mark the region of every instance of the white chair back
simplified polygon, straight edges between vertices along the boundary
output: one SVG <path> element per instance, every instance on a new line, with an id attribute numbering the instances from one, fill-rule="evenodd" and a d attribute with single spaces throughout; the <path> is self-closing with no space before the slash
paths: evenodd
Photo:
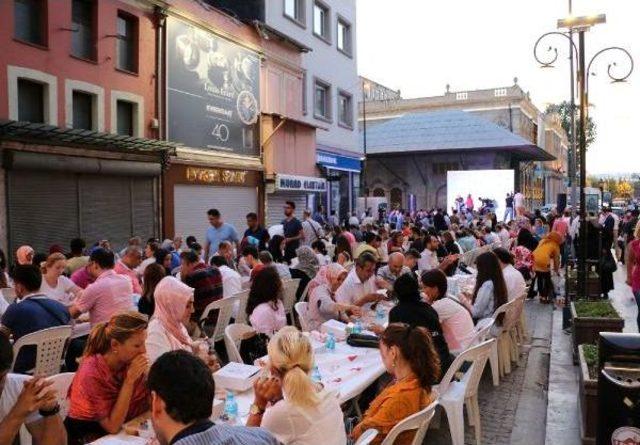
<path id="1" fill-rule="evenodd" d="M 200 319 L 201 327 L 208 318 L 212 311 L 218 310 L 218 314 L 217 319 L 213 333 L 210 336 L 210 341 L 212 344 L 216 342 L 224 339 L 224 333 L 226 328 L 229 324 L 232 314 L 234 306 L 240 299 L 236 296 L 223 298 L 210 303 L 205 309 Z"/>
<path id="2" fill-rule="evenodd" d="M 225 328 L 224 341 L 229 361 L 239 363 L 243 363 L 243 361 L 239 351 L 240 347 L 240 343 L 244 335 L 255 330 L 251 326 L 244 324 L 234 323 L 229 325 Z"/>
<path id="3" fill-rule="evenodd" d="M 508 304 L 504 319 L 502 328 L 506 331 L 513 329 L 520 319 L 520 317 L 524 308 L 524 304 L 526 295 L 524 294 L 513 300 Z"/>
<path id="4" fill-rule="evenodd" d="M 296 301 L 296 295 L 300 282 L 300 278 L 288 280 L 283 281 L 283 295 L 285 311 L 287 315 L 292 313 L 294 305 Z"/>
<path id="5" fill-rule="evenodd" d="M 307 320 L 308 308 L 308 303 L 303 301 L 295 303 L 295 311 L 299 321 L 301 328 L 303 332 L 309 332 L 309 325 Z"/>
<path id="6" fill-rule="evenodd" d="M 466 361 L 471 364 L 460 381 L 465 385 L 465 398 L 471 397 L 477 394 L 479 382 L 490 354 L 492 345 L 496 340 L 490 339 L 459 354 L 450 366 L 439 384 L 435 386 L 440 394 L 444 395 L 454 379 L 457 372 Z"/>
<path id="7" fill-rule="evenodd" d="M 411 445 L 422 445 L 430 423 L 435 413 L 438 402 L 436 400 L 424 409 L 406 418 L 397 424 L 387 435 L 381 445 L 393 445 L 399 435 L 406 431 L 415 430 L 416 432 Z"/>
<path id="8" fill-rule="evenodd" d="M 246 323 L 247 317 L 246 312 L 246 308 L 249 295 L 251 289 L 247 289 L 237 293 L 233 295 L 238 298 L 237 312 L 235 315 L 235 323 Z"/>
<path id="9" fill-rule="evenodd" d="M 477 325 L 474 328 L 474 335 L 470 341 L 465 349 L 470 348 L 482 343 L 488 339 L 491 335 L 491 331 L 494 325 L 494 321 L 492 318 L 488 318 L 479 321 Z M 451 351 L 451 353 L 457 356 L 465 350 L 454 350 L 456 351 Z"/>
<path id="10" fill-rule="evenodd" d="M 22 337 L 15 342 L 13 346 L 14 358 L 12 368 L 13 369 L 20 350 L 26 346 L 36 346 L 36 356 L 35 367 L 28 373 L 43 376 L 51 376 L 60 372 L 61 365 L 66 344 L 71 335 L 72 327 L 68 325 L 64 325 L 45 329 L 28 334 Z"/>
<path id="11" fill-rule="evenodd" d="M 517 304 L 516 301 L 518 300 L 513 300 L 498 307 L 494 312 L 492 318 L 494 322 L 493 330 L 492 334 L 496 335 L 504 330 L 504 326 L 507 320 L 507 313 L 513 310 L 513 306 Z M 498 318 L 501 314 L 505 314 L 502 321 L 502 324 L 498 323 Z"/>
<path id="12" fill-rule="evenodd" d="M 299 302 L 307 301 L 309 296 L 311 282 L 314 280 L 310 280 L 305 287 L 300 297 Z"/>
<path id="13" fill-rule="evenodd" d="M 375 439 L 379 432 L 375 429 L 371 428 L 363 432 L 363 433 L 358 439 L 355 443 L 354 445 L 369 445 Z"/>
<path id="14" fill-rule="evenodd" d="M 69 405 L 68 394 L 69 389 L 73 380 L 75 373 L 71 372 L 64 372 L 66 373 L 61 373 L 50 376 L 47 380 L 54 382 L 52 386 L 57 392 L 58 397 L 58 401 L 60 408 L 60 416 L 63 420 L 65 418 L 68 412 Z"/>
<path id="15" fill-rule="evenodd" d="M 8 304 L 12 304 L 16 299 L 16 295 L 15 290 L 14 288 L 2 288 L 0 290 L 2 293 L 2 295 Z"/>

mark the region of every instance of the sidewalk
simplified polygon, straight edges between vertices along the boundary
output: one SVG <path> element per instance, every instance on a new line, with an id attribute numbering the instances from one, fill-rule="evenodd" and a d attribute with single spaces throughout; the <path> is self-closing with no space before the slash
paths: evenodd
<path id="1" fill-rule="evenodd" d="M 490 369 L 488 363 L 479 386 L 479 401 L 483 444 L 498 445 L 520 444 L 525 445 L 543 445 L 545 441 L 545 428 L 547 397 L 547 381 L 549 366 L 548 360 L 551 331 L 552 307 L 548 305 L 542 305 L 535 301 L 527 301 L 525 307 L 529 337 L 521 357 L 522 366 L 512 366 L 511 374 L 502 379 L 498 387 L 493 387 Z M 451 441 L 445 414 L 441 418 L 441 424 L 439 430 L 429 429 L 424 442 L 425 445 L 449 445 Z M 465 423 L 465 444 L 475 444 L 474 428 Z"/>

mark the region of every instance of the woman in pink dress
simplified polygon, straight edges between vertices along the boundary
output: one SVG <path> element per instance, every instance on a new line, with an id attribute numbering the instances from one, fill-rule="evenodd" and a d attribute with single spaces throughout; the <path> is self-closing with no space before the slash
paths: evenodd
<path id="1" fill-rule="evenodd" d="M 638 308 L 637 322 L 639 332 L 640 330 L 640 221 L 634 229 L 634 240 L 628 245 L 629 253 L 627 264 L 627 283 L 632 289 Z"/>

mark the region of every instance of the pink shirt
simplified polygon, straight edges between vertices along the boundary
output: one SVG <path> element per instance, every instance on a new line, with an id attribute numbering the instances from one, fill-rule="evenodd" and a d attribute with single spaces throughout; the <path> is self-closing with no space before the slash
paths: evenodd
<path id="1" fill-rule="evenodd" d="M 94 282 L 93 277 L 88 273 L 86 265 L 75 271 L 71 276 L 71 280 L 80 288 L 84 289 L 90 284 Z"/>
<path id="2" fill-rule="evenodd" d="M 114 270 L 107 270 L 100 275 L 93 284 L 89 285 L 80 295 L 75 302 L 75 306 L 82 312 L 89 312 L 91 326 L 103 322 L 108 322 L 111 317 L 117 313 L 134 309 L 132 296 L 133 292 L 131 281 L 128 277 L 117 274 Z"/>
<path id="3" fill-rule="evenodd" d="M 632 270 L 631 280 L 633 293 L 640 292 L 640 239 L 632 241 L 629 245 L 629 249 L 633 251 L 635 255 L 636 262 Z"/>
<path id="4" fill-rule="evenodd" d="M 464 350 L 475 335 L 473 320 L 468 310 L 456 301 L 453 301 L 452 297 L 445 297 L 433 302 L 432 306 L 438 314 L 444 337 L 447 344 L 450 350 L 455 351 Z"/>
<path id="5" fill-rule="evenodd" d="M 251 325 L 257 333 L 262 333 L 270 336 L 285 326 L 286 326 L 287 322 L 284 306 L 282 301 L 278 299 L 277 310 L 274 310 L 271 302 L 259 304 L 253 311 L 249 318 Z"/>
<path id="6" fill-rule="evenodd" d="M 569 227 L 567 223 L 564 219 L 558 218 L 554 221 L 554 223 L 552 229 L 552 231 L 556 231 L 557 232 L 561 235 L 563 240 L 565 239 L 569 229 Z"/>
<path id="7" fill-rule="evenodd" d="M 133 288 L 133 293 L 140 295 L 142 294 L 142 288 L 136 272 L 127 266 L 120 260 L 115 264 L 114 270 L 117 274 L 122 275 L 128 276 L 131 280 Z"/>

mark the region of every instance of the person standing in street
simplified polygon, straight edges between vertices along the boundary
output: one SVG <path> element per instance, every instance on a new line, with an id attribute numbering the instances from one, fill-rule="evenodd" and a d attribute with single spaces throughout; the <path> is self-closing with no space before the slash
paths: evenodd
<path id="1" fill-rule="evenodd" d="M 208 263 L 210 257 L 214 255 L 218 250 L 219 244 L 223 241 L 228 241 L 233 244 L 238 252 L 238 249 L 239 238 L 236 229 L 231 225 L 226 223 L 222 220 L 220 212 L 216 209 L 210 209 L 207 213 L 209 222 L 211 226 L 208 229 L 206 234 L 205 251 L 205 262 Z"/>
<path id="2" fill-rule="evenodd" d="M 517 191 L 514 196 L 513 199 L 516 212 L 516 216 L 523 216 L 525 212 L 525 198 L 523 194 L 519 191 Z"/>
<path id="3" fill-rule="evenodd" d="M 316 220 L 311 217 L 311 209 L 305 209 L 303 213 L 303 220 L 302 224 L 304 236 L 303 244 L 307 246 L 311 246 L 314 242 L 321 239 L 324 235 L 322 227 Z"/>
<path id="4" fill-rule="evenodd" d="M 269 234 L 267 230 L 259 224 L 257 214 L 253 212 L 246 214 L 247 228 L 244 233 L 243 239 L 247 240 L 249 236 L 255 238 L 258 242 L 258 250 L 262 251 L 267 249 L 267 244 L 269 240 Z"/>
<path id="5" fill-rule="evenodd" d="M 302 224 L 295 216 L 295 203 L 292 201 L 285 201 L 284 211 L 285 219 L 282 221 L 285 247 L 284 252 L 284 259 L 288 264 L 296 255 L 296 251 L 304 237 L 304 233 Z"/>
<path id="6" fill-rule="evenodd" d="M 505 201 L 505 205 L 506 205 L 505 211 L 503 219 L 503 222 L 507 223 L 513 219 L 514 217 L 514 199 L 511 193 L 507 193 Z"/>
<path id="7" fill-rule="evenodd" d="M 637 321 L 639 333 L 640 331 L 640 223 L 637 223 L 633 231 L 634 240 L 628 244 L 628 258 L 626 263 L 627 267 L 627 277 L 626 284 L 631 287 L 638 309 Z"/>
<path id="8" fill-rule="evenodd" d="M 326 226 L 327 222 L 324 215 L 325 215 L 324 209 L 322 205 L 323 204 L 321 204 L 317 206 L 317 210 L 316 211 L 313 215 L 313 220 L 315 221 L 322 226 Z"/>

